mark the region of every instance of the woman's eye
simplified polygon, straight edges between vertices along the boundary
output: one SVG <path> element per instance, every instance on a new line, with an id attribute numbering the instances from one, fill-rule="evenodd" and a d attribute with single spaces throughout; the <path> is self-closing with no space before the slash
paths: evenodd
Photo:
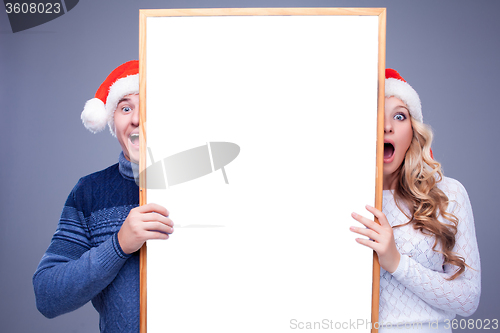
<path id="1" fill-rule="evenodd" d="M 124 108 L 123 106 L 122 111 L 127 112 L 131 111 L 131 108 L 127 106 L 125 107 Z"/>
<path id="2" fill-rule="evenodd" d="M 407 117 L 403 114 L 396 114 L 394 117 L 395 120 L 405 120 L 406 118 Z"/>

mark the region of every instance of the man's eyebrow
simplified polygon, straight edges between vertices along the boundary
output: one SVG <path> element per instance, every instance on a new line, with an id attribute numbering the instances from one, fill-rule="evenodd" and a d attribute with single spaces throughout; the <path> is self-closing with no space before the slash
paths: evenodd
<path id="1" fill-rule="evenodd" d="M 131 100 L 129 98 L 125 97 L 121 99 L 120 99 L 117 104 L 117 105 L 121 103 L 122 102 Z"/>

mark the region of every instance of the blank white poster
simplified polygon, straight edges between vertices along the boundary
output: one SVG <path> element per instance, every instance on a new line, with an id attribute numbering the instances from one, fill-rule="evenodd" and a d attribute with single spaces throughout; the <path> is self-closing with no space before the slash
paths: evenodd
<path id="1" fill-rule="evenodd" d="M 196 17 L 148 17 L 146 50 L 147 146 L 147 201 L 161 204 L 169 210 L 176 229 L 167 241 L 147 241 L 147 332 L 243 332 L 292 332 L 313 324 L 318 332 L 327 328 L 349 331 L 345 323 L 362 320 L 370 322 L 372 290 L 372 251 L 358 244 L 349 227 L 358 223 L 351 218 L 352 211 L 373 218 L 363 207 L 367 204 L 374 205 L 375 197 L 378 61 L 378 16 L 202 16 Z M 369 332 L 367 325 L 357 327 L 356 332 Z"/>

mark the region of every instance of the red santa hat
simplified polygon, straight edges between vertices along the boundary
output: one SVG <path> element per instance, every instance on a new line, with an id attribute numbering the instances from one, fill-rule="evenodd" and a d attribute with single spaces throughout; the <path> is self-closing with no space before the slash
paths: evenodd
<path id="1" fill-rule="evenodd" d="M 401 76 L 397 71 L 393 69 L 387 68 L 385 72 L 386 79 L 385 82 L 385 97 L 391 97 L 393 96 L 399 99 L 405 103 L 409 109 L 411 117 L 420 122 L 424 121 L 423 120 L 422 109 L 420 99 L 417 93 Z"/>
<path id="2" fill-rule="evenodd" d="M 94 98 L 87 101 L 81 114 L 81 118 L 84 125 L 87 129 L 94 133 L 100 132 L 105 128 L 107 123 L 112 135 L 115 136 L 114 119 L 114 112 L 120 99 L 126 95 L 139 93 L 139 62 L 136 60 L 132 60 L 121 65 L 112 71 L 100 86 L 97 91 Z"/>

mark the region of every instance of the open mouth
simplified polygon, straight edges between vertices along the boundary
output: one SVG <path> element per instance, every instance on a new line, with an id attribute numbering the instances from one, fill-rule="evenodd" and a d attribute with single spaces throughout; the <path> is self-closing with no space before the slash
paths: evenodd
<path id="1" fill-rule="evenodd" d="M 132 144 L 134 145 L 138 145 L 139 143 L 139 134 L 137 133 L 132 133 L 134 134 L 130 134 L 129 138 Z"/>
<path id="2" fill-rule="evenodd" d="M 394 154 L 395 150 L 394 145 L 388 142 L 385 142 L 384 145 L 384 160 L 390 159 Z"/>

